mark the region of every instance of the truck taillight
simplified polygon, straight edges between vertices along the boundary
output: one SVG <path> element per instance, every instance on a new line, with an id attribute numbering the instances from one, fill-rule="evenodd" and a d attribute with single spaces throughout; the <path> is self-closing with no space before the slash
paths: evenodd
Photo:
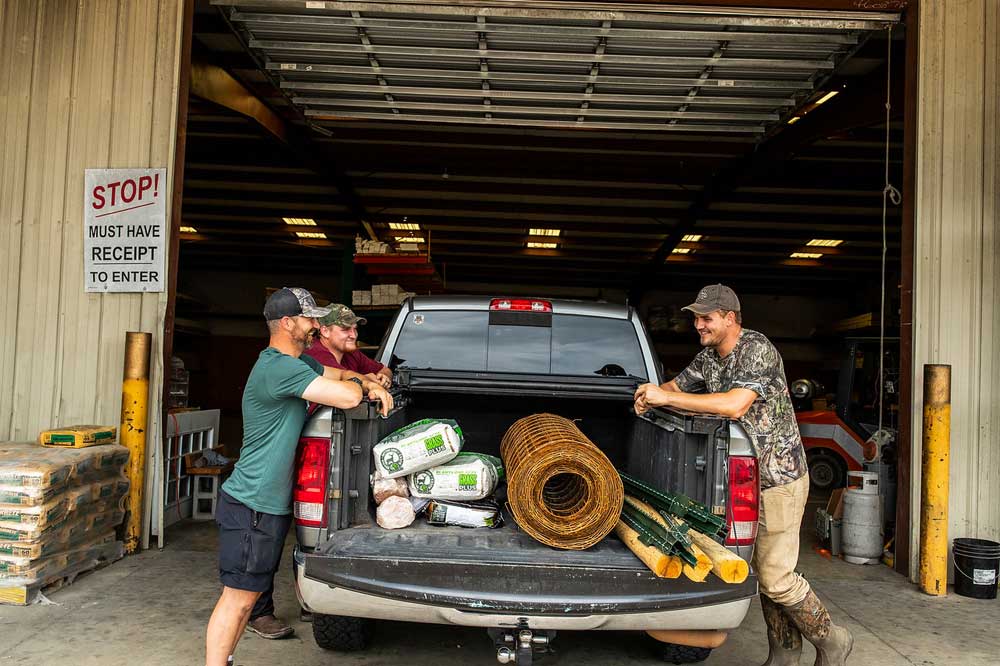
<path id="1" fill-rule="evenodd" d="M 322 527 L 326 525 L 326 491 L 329 469 L 330 440 L 325 438 L 301 438 L 296 463 L 296 477 L 293 493 L 293 508 L 295 520 L 298 525 L 310 527 Z"/>
<path id="2" fill-rule="evenodd" d="M 756 539 L 758 527 L 760 494 L 757 461 L 755 457 L 734 456 L 729 459 L 729 505 L 728 535 L 725 542 L 727 546 L 752 545 Z"/>
<path id="3" fill-rule="evenodd" d="M 552 313 L 552 306 L 550 301 L 527 299 L 492 299 L 490 305 L 490 311 L 497 311 L 532 312 L 547 313 Z"/>

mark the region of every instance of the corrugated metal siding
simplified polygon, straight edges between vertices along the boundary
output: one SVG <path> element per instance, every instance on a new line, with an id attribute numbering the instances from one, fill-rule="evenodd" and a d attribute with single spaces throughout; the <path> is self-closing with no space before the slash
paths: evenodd
<path id="1" fill-rule="evenodd" d="M 0 383 L 0 439 L 33 439 L 41 429 L 52 425 L 86 422 L 117 423 L 120 417 L 121 382 L 125 332 L 132 330 L 152 331 L 154 340 L 150 416 L 151 445 L 159 443 L 163 325 L 167 294 L 86 294 L 83 288 L 83 189 L 85 168 L 167 166 L 167 193 L 172 185 L 182 0 L 48 2 L 9 0 L 0 4 L 0 128 L 0 275 L 5 283 L 0 292 Z"/>
<path id="2" fill-rule="evenodd" d="M 994 0 L 957 0 L 946 3 L 921 2 L 919 104 L 914 275 L 914 345 L 913 466 L 911 551 L 910 576 L 915 577 L 918 551 L 923 364 L 947 363 L 952 365 L 952 418 L 949 537 L 1000 538 L 1000 360 L 1000 307 L 996 306 L 1000 285 L 1000 172 L 996 166 L 1000 155 L 1000 71 L 1000 5 Z"/>

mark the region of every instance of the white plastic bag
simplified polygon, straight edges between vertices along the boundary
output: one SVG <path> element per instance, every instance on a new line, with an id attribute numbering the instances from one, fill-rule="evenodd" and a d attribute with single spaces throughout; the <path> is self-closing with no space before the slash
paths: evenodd
<path id="1" fill-rule="evenodd" d="M 377 507 L 376 514 L 377 523 L 382 527 L 386 529 L 397 529 L 409 526 L 414 520 L 416 515 L 409 499 L 396 496 L 391 496 L 387 498 Z"/>
<path id="2" fill-rule="evenodd" d="M 455 458 L 443 464 L 412 474 L 409 478 L 409 490 L 412 497 L 435 499 L 465 501 L 484 499 L 494 492 L 502 475 L 502 462 L 497 458 L 483 454 L 471 453 L 459 453 Z"/>
<path id="3" fill-rule="evenodd" d="M 375 503 L 380 504 L 388 498 L 394 496 L 405 498 L 409 496 L 406 480 L 404 478 L 386 479 L 376 472 L 372 485 L 372 490 Z"/>
<path id="4" fill-rule="evenodd" d="M 455 421 L 434 419 L 424 419 L 397 430 L 384 438 L 373 448 L 374 464 L 377 471 L 382 477 L 390 479 L 401 477 L 441 464 L 455 457 L 461 449 L 463 442 L 462 430 Z"/>

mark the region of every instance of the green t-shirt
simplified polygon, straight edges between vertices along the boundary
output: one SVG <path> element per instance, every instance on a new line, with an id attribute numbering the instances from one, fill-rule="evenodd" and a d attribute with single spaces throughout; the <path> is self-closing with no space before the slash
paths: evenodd
<path id="1" fill-rule="evenodd" d="M 293 469 L 298 440 L 307 416 L 307 405 L 301 396 L 310 383 L 324 372 L 323 366 L 306 354 L 297 358 L 284 354 L 271 346 L 261 352 L 247 380 L 242 402 L 244 428 L 243 441 L 239 459 L 231 476 L 223 485 L 224 492 L 254 510 L 270 514 L 283 515 L 291 513 L 291 497 L 293 485 Z"/>

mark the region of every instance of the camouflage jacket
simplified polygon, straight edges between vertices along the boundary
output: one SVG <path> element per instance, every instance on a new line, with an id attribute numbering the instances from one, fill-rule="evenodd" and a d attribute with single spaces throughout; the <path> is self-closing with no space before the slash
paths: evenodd
<path id="1" fill-rule="evenodd" d="M 761 333 L 744 328 L 736 345 L 730 354 L 723 358 L 711 347 L 704 348 L 674 380 L 681 391 L 696 393 L 723 393 L 735 388 L 744 388 L 754 391 L 758 396 L 740 421 L 756 448 L 762 489 L 783 485 L 799 479 L 808 472 L 806 458 L 788 389 L 782 359 L 773 344 Z"/>

